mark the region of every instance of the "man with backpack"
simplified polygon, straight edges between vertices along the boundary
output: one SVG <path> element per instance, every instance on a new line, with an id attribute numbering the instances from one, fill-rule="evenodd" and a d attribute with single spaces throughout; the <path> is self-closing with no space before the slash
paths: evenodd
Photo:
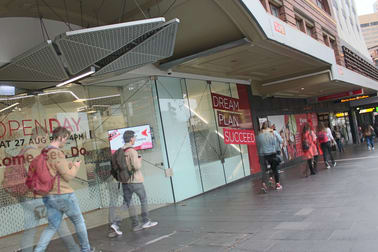
<path id="1" fill-rule="evenodd" d="M 124 200 L 128 208 L 130 217 L 132 221 L 133 231 L 137 231 L 155 226 L 159 223 L 152 221 L 148 218 L 148 207 L 146 191 L 143 184 L 144 178 L 141 171 L 142 165 L 142 160 L 137 151 L 132 147 L 135 143 L 136 139 L 134 131 L 124 131 L 123 138 L 125 145 L 117 150 L 112 157 L 112 174 L 116 180 L 122 184 L 123 194 Z M 141 208 L 142 224 L 139 224 L 135 208 L 132 202 L 132 197 L 134 193 L 137 195 L 141 203 Z M 110 227 L 118 234 L 123 234 L 117 223 L 112 223 Z"/>
<path id="2" fill-rule="evenodd" d="M 83 216 L 79 207 L 78 201 L 71 186 L 69 185 L 69 181 L 75 177 L 80 167 L 80 160 L 73 163 L 66 160 L 65 155 L 62 150 L 71 133 L 65 127 L 57 127 L 52 134 L 52 141 L 49 146 L 43 149 L 42 153 L 35 158 L 30 165 L 27 183 L 35 194 L 48 193 L 43 196 L 43 201 L 47 209 L 48 225 L 42 233 L 38 244 L 34 252 L 41 252 L 45 251 L 49 243 L 59 228 L 63 218 L 63 214 L 66 214 L 73 223 L 80 243 L 80 248 L 82 252 L 90 252 L 96 250 L 90 248 L 87 231 Z M 47 168 L 48 173 L 45 172 Z"/>
<path id="3" fill-rule="evenodd" d="M 37 227 L 42 219 L 46 218 L 46 208 L 42 201 L 42 197 L 38 195 L 33 195 L 26 186 L 25 182 L 30 163 L 36 157 L 40 154 L 42 149 L 46 146 L 48 136 L 44 128 L 40 127 L 41 128 L 34 128 L 31 133 L 30 142 L 32 144 L 23 147 L 19 154 L 15 158 L 11 168 L 16 169 L 24 169 L 25 174 L 23 180 L 23 184 L 27 191 L 24 195 L 22 190 L 18 190 L 18 196 L 14 195 L 19 201 L 24 213 L 24 229 L 21 240 L 21 252 L 32 252 L 33 248 L 35 235 L 37 231 Z M 79 252 L 80 250 L 69 231 L 65 221 L 62 222 L 58 230 L 59 237 L 63 240 L 66 247 L 70 252 Z M 15 168 L 18 164 L 22 167 Z"/>

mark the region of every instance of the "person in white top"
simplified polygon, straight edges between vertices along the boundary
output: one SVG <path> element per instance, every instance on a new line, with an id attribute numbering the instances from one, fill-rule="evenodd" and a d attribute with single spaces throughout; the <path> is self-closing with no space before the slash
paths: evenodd
<path id="1" fill-rule="evenodd" d="M 335 167 L 336 163 L 334 159 L 331 151 L 331 147 L 332 143 L 336 145 L 336 142 L 332 135 L 330 128 L 326 127 L 322 121 L 318 126 L 318 132 L 317 136 L 322 150 L 323 152 L 324 161 L 327 169 L 330 169 L 331 167 L 328 160 L 327 153 L 330 158 L 332 163 L 332 166 Z"/>

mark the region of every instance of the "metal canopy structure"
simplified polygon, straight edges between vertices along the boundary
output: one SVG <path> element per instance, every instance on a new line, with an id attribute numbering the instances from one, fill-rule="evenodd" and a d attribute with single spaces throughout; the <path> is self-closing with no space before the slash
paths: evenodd
<path id="1" fill-rule="evenodd" d="M 98 27 L 69 32 L 59 35 L 52 41 L 43 42 L 38 46 L 25 52 L 13 59 L 7 64 L 0 68 L 0 81 L 4 81 L 11 82 L 14 86 L 25 89 L 42 89 L 47 87 L 74 77 L 91 67 L 95 67 L 96 70 L 95 77 L 99 77 L 110 73 L 115 74 L 127 72 L 144 65 L 169 57 L 173 54 L 179 19 L 174 19 L 168 22 L 163 18 L 155 18 L 138 21 Z"/>
<path id="2" fill-rule="evenodd" d="M 65 70 L 63 65 L 53 46 L 51 41 L 47 41 L 35 47 L 20 55 L 15 58 L 8 64 L 0 68 L 0 79 L 6 81 L 38 82 L 57 82 L 65 80 L 69 77 Z"/>

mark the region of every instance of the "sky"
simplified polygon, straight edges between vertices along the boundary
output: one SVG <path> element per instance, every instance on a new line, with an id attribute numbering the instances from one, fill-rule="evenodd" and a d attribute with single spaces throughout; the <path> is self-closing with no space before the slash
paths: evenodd
<path id="1" fill-rule="evenodd" d="M 369 14 L 373 13 L 373 5 L 376 0 L 355 0 L 355 2 L 357 10 L 358 15 L 362 15 Z"/>

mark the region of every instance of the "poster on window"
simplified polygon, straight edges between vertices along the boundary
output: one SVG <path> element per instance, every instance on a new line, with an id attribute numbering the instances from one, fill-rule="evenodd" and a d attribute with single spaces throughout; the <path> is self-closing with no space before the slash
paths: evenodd
<path id="1" fill-rule="evenodd" d="M 272 126 L 279 134 L 283 140 L 282 144 L 280 146 L 281 152 L 285 163 L 300 157 L 303 155 L 302 146 L 302 133 L 303 127 L 307 122 L 315 132 L 318 122 L 316 113 L 310 113 L 308 114 L 298 114 L 286 115 L 268 116 L 268 120 L 271 122 Z"/>

